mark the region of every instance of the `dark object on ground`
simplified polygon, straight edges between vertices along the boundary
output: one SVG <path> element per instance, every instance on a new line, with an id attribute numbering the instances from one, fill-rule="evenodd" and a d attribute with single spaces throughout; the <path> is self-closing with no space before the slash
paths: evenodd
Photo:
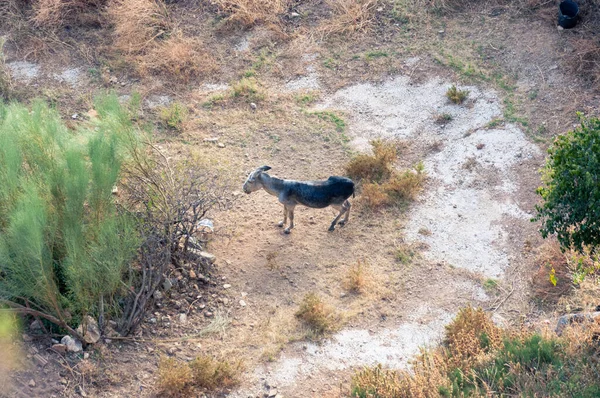
<path id="1" fill-rule="evenodd" d="M 559 11 L 558 24 L 562 27 L 566 29 L 573 28 L 576 24 L 579 11 L 579 7 L 574 1 L 570 0 L 564 0 L 559 5 Z"/>

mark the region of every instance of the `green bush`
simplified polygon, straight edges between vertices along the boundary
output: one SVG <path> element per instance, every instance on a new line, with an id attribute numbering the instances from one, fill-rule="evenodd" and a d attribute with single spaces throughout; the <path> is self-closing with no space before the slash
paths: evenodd
<path id="1" fill-rule="evenodd" d="M 12 307 L 31 303 L 50 319 L 64 327 L 76 324 L 85 313 L 97 314 L 105 301 L 109 306 L 118 291 L 125 288 L 123 279 L 127 266 L 136 254 L 140 242 L 135 226 L 130 219 L 117 210 L 112 191 L 118 180 L 123 156 L 120 149 L 120 123 L 105 123 L 101 115 L 98 123 L 86 126 L 75 134 L 61 122 L 59 114 L 38 100 L 30 108 L 17 104 L 0 104 L 0 300 Z"/>
<path id="2" fill-rule="evenodd" d="M 543 178 L 544 186 L 537 189 L 543 200 L 543 204 L 536 206 L 537 214 L 534 221 L 542 221 L 541 234 L 545 238 L 555 233 L 563 249 L 573 248 L 582 253 L 586 245 L 597 247 L 600 243 L 600 187 L 598 181 L 600 177 L 600 118 L 585 118 L 580 114 L 580 126 L 557 138 L 549 149 Z"/>

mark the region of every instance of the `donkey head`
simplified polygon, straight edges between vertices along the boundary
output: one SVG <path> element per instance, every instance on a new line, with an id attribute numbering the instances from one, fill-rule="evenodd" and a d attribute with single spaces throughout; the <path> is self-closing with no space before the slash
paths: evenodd
<path id="1" fill-rule="evenodd" d="M 271 167 L 265 165 L 258 168 L 250 173 L 246 181 L 243 186 L 243 191 L 248 194 L 249 194 L 262 188 L 262 184 L 259 177 L 262 173 L 267 171 L 271 169 Z"/>

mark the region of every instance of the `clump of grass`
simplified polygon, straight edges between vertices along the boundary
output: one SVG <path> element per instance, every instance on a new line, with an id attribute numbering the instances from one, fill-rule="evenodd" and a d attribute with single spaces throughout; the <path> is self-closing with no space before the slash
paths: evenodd
<path id="1" fill-rule="evenodd" d="M 180 361 L 174 358 L 161 358 L 159 363 L 158 376 L 158 388 L 162 396 L 181 396 L 190 395 L 193 390 L 199 388 L 211 391 L 234 387 L 239 383 L 239 378 L 242 368 L 242 361 L 233 362 L 217 360 L 209 356 L 204 355 L 199 357 L 188 363 Z"/>
<path id="2" fill-rule="evenodd" d="M 320 119 L 325 121 L 332 122 L 336 127 L 336 131 L 340 132 L 344 131 L 346 127 L 346 123 L 341 117 L 334 113 L 329 111 L 319 111 L 311 113 L 316 116 Z"/>
<path id="3" fill-rule="evenodd" d="M 426 177 L 423 163 L 419 162 L 414 168 L 400 173 L 394 169 L 393 165 L 397 158 L 398 147 L 392 142 L 380 140 L 372 141 L 373 155 L 361 154 L 354 157 L 346 166 L 346 174 L 352 178 L 363 182 L 362 189 L 362 197 L 369 208 L 377 208 L 394 204 L 402 205 L 416 198 L 421 189 Z"/>
<path id="4" fill-rule="evenodd" d="M 161 121 L 166 127 L 170 129 L 179 132 L 183 132 L 184 124 L 187 120 L 188 116 L 188 111 L 186 107 L 182 104 L 178 102 L 175 102 L 170 105 L 166 107 L 161 108 L 159 117 Z"/>
<path id="5" fill-rule="evenodd" d="M 36 0 L 31 2 L 32 10 L 31 22 L 36 26 L 53 29 L 69 24 L 80 25 L 98 25 L 103 19 L 102 13 L 98 12 L 98 8 L 103 5 L 107 1 L 99 0 Z"/>
<path id="6" fill-rule="evenodd" d="M 461 90 L 456 87 L 456 85 L 452 85 L 447 91 L 446 94 L 447 98 L 452 102 L 456 104 L 462 104 L 467 97 L 470 91 L 466 90 Z"/>
<path id="7" fill-rule="evenodd" d="M 226 96 L 223 94 L 212 94 L 202 105 L 203 107 L 207 109 L 211 109 L 216 105 L 222 104 L 226 102 Z"/>
<path id="8" fill-rule="evenodd" d="M 330 309 L 316 293 L 308 293 L 304 298 L 298 310 L 295 315 L 300 319 L 314 332 L 319 335 L 332 330 L 334 326 L 335 318 L 336 318 L 331 308 Z"/>
<path id="9" fill-rule="evenodd" d="M 13 91 L 13 85 L 12 78 L 5 61 L 4 52 L 3 47 L 4 49 L 5 39 L 0 36 L 0 100 L 2 99 L 7 100 L 11 98 Z"/>
<path id="10" fill-rule="evenodd" d="M 148 50 L 146 54 L 137 60 L 136 65 L 139 72 L 143 75 L 148 73 L 165 75 L 170 77 L 181 83 L 186 83 L 195 78 L 209 74 L 217 69 L 217 65 L 215 60 L 202 44 L 196 39 L 183 36 L 180 31 L 171 35 L 165 40 L 158 42 Z"/>
<path id="11" fill-rule="evenodd" d="M 279 24 L 279 17 L 289 9 L 290 4 L 290 0 L 216 0 L 212 3 L 217 5 L 221 11 L 228 15 L 224 22 L 229 25 L 239 27 L 248 28 L 254 25 L 264 23 L 271 25 L 275 25 Z"/>
<path id="12" fill-rule="evenodd" d="M 488 278 L 483 283 L 483 288 L 488 292 L 495 292 L 498 288 L 498 282 L 496 279 Z"/>
<path id="13" fill-rule="evenodd" d="M 162 395 L 167 396 L 178 396 L 182 395 L 189 390 L 193 380 L 192 371 L 188 365 L 173 358 L 168 358 L 162 357 L 160 360 L 158 370 L 158 388 Z"/>
<path id="14" fill-rule="evenodd" d="M 359 260 L 349 268 L 344 284 L 345 289 L 353 293 L 361 294 L 365 293 L 370 286 L 372 281 L 372 277 L 367 262 Z"/>
<path id="15" fill-rule="evenodd" d="M 453 118 L 451 114 L 447 113 L 440 113 L 442 114 L 437 114 L 435 117 L 435 121 L 437 124 L 444 125 L 448 124 L 449 122 L 453 120 Z"/>
<path id="16" fill-rule="evenodd" d="M 418 230 L 418 232 L 419 234 L 425 236 L 431 236 L 432 234 L 431 230 L 430 230 L 427 228 L 423 227 Z"/>
<path id="17" fill-rule="evenodd" d="M 140 54 L 149 49 L 155 42 L 155 40 L 167 37 L 172 28 L 172 24 L 169 18 L 166 6 L 163 1 L 149 0 L 114 0 L 109 3 L 107 11 L 109 18 L 114 25 L 114 45 L 117 50 L 129 55 Z"/>
<path id="18" fill-rule="evenodd" d="M 393 169 L 393 164 L 397 159 L 398 153 L 396 145 L 392 141 L 377 140 L 371 141 L 373 155 L 363 154 L 359 154 L 352 159 L 345 167 L 346 174 L 351 178 L 357 180 L 364 180 L 368 182 L 381 182 L 387 179 L 391 176 Z"/>
<path id="19" fill-rule="evenodd" d="M 243 78 L 237 82 L 232 85 L 233 90 L 232 95 L 234 98 L 243 99 L 249 102 L 258 102 L 265 99 L 265 95 L 262 89 L 258 86 L 258 82 L 255 78 L 249 77 L 251 78 Z"/>
<path id="20" fill-rule="evenodd" d="M 189 364 L 193 378 L 193 382 L 196 387 L 205 388 L 210 390 L 234 387 L 239 383 L 239 378 L 242 368 L 242 362 L 238 361 L 233 363 L 226 361 L 220 361 L 208 356 L 199 356 Z"/>
<path id="21" fill-rule="evenodd" d="M 482 309 L 476 309 L 469 306 L 460 310 L 453 322 L 446 326 L 446 334 L 444 343 L 448 351 L 448 363 L 450 367 L 460 367 L 464 371 L 469 370 L 479 355 L 490 351 L 500 346 L 502 340 L 500 330 L 489 318 Z"/>
<path id="22" fill-rule="evenodd" d="M 485 128 L 488 129 L 492 129 L 503 125 L 504 124 L 504 120 L 501 118 L 494 118 L 486 124 Z"/>
<path id="23" fill-rule="evenodd" d="M 416 255 L 416 252 L 408 245 L 401 245 L 395 249 L 395 251 L 394 255 L 397 262 L 401 263 L 406 265 L 410 263 Z"/>
<path id="24" fill-rule="evenodd" d="M 332 18 L 322 23 L 318 28 L 324 35 L 346 35 L 369 31 L 375 19 L 375 12 L 378 2 L 377 0 L 326 0 L 325 2 L 332 11 Z"/>
<path id="25" fill-rule="evenodd" d="M 365 59 L 368 61 L 373 59 L 382 58 L 388 57 L 389 55 L 386 51 L 378 50 L 372 50 L 374 51 L 369 51 L 366 53 L 365 54 Z"/>
<path id="26" fill-rule="evenodd" d="M 317 96 L 316 94 L 312 92 L 307 92 L 309 93 L 305 93 L 294 96 L 296 101 L 299 105 L 304 106 L 309 105 L 317 100 Z"/>

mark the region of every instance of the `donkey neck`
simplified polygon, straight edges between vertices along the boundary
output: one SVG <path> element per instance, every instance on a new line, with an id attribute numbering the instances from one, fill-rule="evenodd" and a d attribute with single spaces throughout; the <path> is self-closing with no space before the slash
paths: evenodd
<path id="1" fill-rule="evenodd" d="M 270 194 L 275 196 L 279 196 L 279 195 L 283 189 L 284 185 L 284 180 L 274 177 L 272 177 L 265 173 L 261 173 L 259 177 L 261 183 L 264 190 Z"/>

